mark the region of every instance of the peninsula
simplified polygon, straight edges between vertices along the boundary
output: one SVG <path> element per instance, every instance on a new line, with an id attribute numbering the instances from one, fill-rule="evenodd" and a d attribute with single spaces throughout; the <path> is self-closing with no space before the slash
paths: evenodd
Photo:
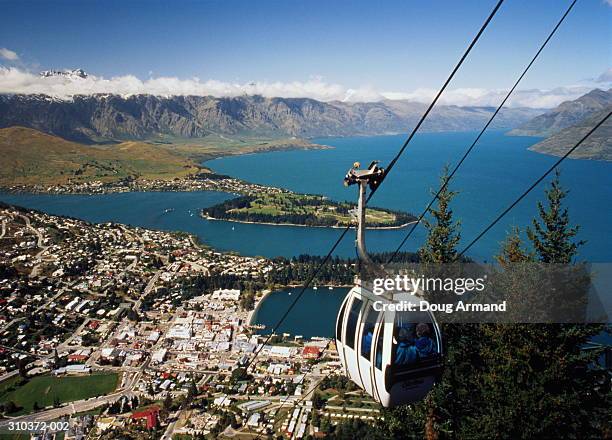
<path id="1" fill-rule="evenodd" d="M 248 223 L 259 223 L 281 225 L 313 226 L 328 227 L 343 227 L 353 223 L 351 211 L 356 208 L 355 204 L 347 202 L 338 202 L 332 201 L 321 195 L 300 194 L 286 191 L 264 192 L 235 198 L 202 210 L 202 214 L 205 218 L 234 221 Z M 407 213 L 380 208 L 372 208 L 367 210 L 366 223 L 370 228 L 401 228 L 416 220 L 414 216 Z"/>

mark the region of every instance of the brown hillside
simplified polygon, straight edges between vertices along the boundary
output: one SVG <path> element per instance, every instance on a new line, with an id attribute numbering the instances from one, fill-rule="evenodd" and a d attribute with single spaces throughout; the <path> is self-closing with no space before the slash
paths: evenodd
<path id="1" fill-rule="evenodd" d="M 169 151 L 163 147 L 140 142 L 126 142 L 108 146 L 86 146 L 24 127 L 8 127 L 0 130 L 0 185 L 5 186 L 20 184 L 47 184 L 66 183 L 69 179 L 82 181 L 93 180 L 112 181 L 127 177 L 170 179 L 198 171 L 197 165 L 190 160 Z"/>

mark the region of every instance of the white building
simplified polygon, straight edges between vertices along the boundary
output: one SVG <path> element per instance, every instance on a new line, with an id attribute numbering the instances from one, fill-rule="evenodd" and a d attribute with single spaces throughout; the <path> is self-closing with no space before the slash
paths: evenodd
<path id="1" fill-rule="evenodd" d="M 179 325 L 175 325 L 169 330 L 167 334 L 167 338 L 180 339 L 189 339 L 192 337 L 191 328 L 187 326 Z"/>
<path id="2" fill-rule="evenodd" d="M 240 289 L 219 289 L 214 291 L 212 295 L 212 299 L 217 299 L 227 301 L 235 301 L 239 300 L 240 294 Z"/>
<path id="3" fill-rule="evenodd" d="M 151 357 L 151 361 L 155 364 L 159 364 L 163 363 L 166 357 L 167 353 L 167 349 L 161 349 L 154 352 Z"/>

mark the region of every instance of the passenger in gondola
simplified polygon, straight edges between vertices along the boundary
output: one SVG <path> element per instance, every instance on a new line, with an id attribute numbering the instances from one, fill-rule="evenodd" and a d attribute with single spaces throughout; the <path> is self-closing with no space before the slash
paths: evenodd
<path id="1" fill-rule="evenodd" d="M 412 328 L 401 327 L 398 332 L 398 342 L 396 352 L 396 365 L 405 365 L 410 364 L 416 362 L 417 358 L 417 352 L 416 348 L 414 344 L 414 337 Z"/>
<path id="2" fill-rule="evenodd" d="M 425 323 L 420 323 L 416 326 L 416 330 L 417 338 L 415 344 L 416 350 L 420 358 L 426 358 L 432 355 L 434 347 L 433 346 L 433 341 L 430 335 L 431 333 L 429 325 Z"/>
<path id="3" fill-rule="evenodd" d="M 362 344 L 362 355 L 368 358 L 369 359 L 371 349 L 373 334 L 372 330 L 368 330 L 364 335 L 363 337 Z"/>

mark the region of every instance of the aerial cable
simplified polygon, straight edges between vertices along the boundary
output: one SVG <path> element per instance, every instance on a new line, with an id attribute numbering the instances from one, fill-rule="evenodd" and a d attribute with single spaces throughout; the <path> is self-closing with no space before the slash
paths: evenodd
<path id="1" fill-rule="evenodd" d="M 469 45 L 434 99 L 398 152 L 387 168 L 385 173 L 385 177 L 393 167 L 428 115 L 438 100 L 442 93 L 446 88 L 477 42 L 505 0 L 499 0 Z M 263 348 L 269 341 L 274 333 L 282 324 L 291 311 L 300 299 L 310 284 L 318 274 L 322 268 L 329 260 L 337 247 L 351 228 L 349 224 L 343 231 L 319 265 L 315 269 L 308 277 L 302 288 L 291 304 L 272 329 L 265 341 L 255 353 L 255 355 L 244 367 L 246 371 L 257 357 Z M 371 191 L 367 201 L 371 198 L 375 191 L 375 189 Z"/>
<path id="2" fill-rule="evenodd" d="M 437 94 L 414 128 L 397 153 L 386 168 L 383 180 L 393 168 L 429 114 L 453 78 L 455 74 L 459 69 L 475 45 L 502 4 L 504 0 L 499 0 L 498 2 L 470 44 Z M 368 202 L 379 187 L 375 187 L 371 192 L 367 200 Z"/>
<path id="3" fill-rule="evenodd" d="M 438 93 L 408 137 L 396 155 L 387 167 L 384 177 L 388 174 L 402 154 L 437 102 L 442 94 L 457 72 L 498 11 L 505 0 L 499 0 L 467 48 Z M 351 228 L 350 223 L 343 231 L 325 257 L 307 279 L 299 293 L 286 311 L 279 320 L 263 343 L 252 358 L 247 363 L 244 368 L 246 374 L 248 374 L 248 369 L 256 359 L 263 349 L 268 343 L 276 330 L 280 327 L 288 315 L 297 303 L 311 283 L 318 274 L 322 268 L 329 260 L 337 247 Z M 370 193 L 366 201 L 366 205 L 371 198 L 379 186 L 375 186 Z M 226 395 L 221 403 L 226 399 Z"/>
<path id="4" fill-rule="evenodd" d="M 415 127 L 385 171 L 385 175 L 387 175 L 404 151 L 436 103 L 471 51 L 505 0 L 499 0 L 491 12 L 451 73 L 442 87 Z M 312 273 L 308 277 L 302 288 L 289 307 L 274 326 L 272 331 L 255 355 L 245 368 L 246 370 L 257 357 L 263 348 L 270 340 L 274 331 L 280 327 L 296 304 L 300 299 L 310 284 L 318 274 L 325 264 L 327 264 L 333 253 L 351 228 L 349 224 L 342 232 L 334 244 L 325 257 Z M 368 200 L 371 198 L 375 191 L 371 191 Z"/>
<path id="5" fill-rule="evenodd" d="M 434 197 L 417 222 L 421 220 L 422 218 L 445 187 L 474 147 L 516 88 L 522 79 L 538 57 L 574 6 L 577 0 L 574 0 L 563 15 L 520 76 L 508 93 L 500 105 L 493 114 L 476 139 L 466 152 L 453 171 L 438 192 Z M 568 156 L 591 134 L 610 117 L 612 112 L 598 124 L 563 157 L 560 159 L 512 205 L 473 241 L 470 245 L 463 250 L 460 255 L 462 255 L 498 221 L 530 191 L 549 174 L 557 166 Z M 311 389 L 296 402 L 293 403 L 293 408 L 302 402 L 314 391 L 316 387 L 311 387 Z M 389 261 L 393 260 L 414 229 L 414 226 L 407 236 L 402 242 Z M 387 170 L 393 167 L 404 148 L 403 146 L 399 153 L 394 159 Z M 288 402 L 289 395 L 281 403 L 281 408 Z M 299 384 L 303 383 L 304 377 L 303 377 Z M 375 191 L 377 187 L 372 189 Z"/>
<path id="6" fill-rule="evenodd" d="M 575 5 L 578 0 L 574 0 L 567 9 L 564 14 L 559 20 L 546 39 L 508 92 L 503 100 L 489 119 L 478 135 L 470 146 L 465 152 L 462 157 L 440 187 L 427 206 L 419 216 L 394 252 L 388 260 L 387 265 L 394 259 L 415 230 L 441 193 L 445 189 L 452 178 L 479 141 L 494 119 L 498 114 L 524 77 L 541 53 Z"/>
<path id="7" fill-rule="evenodd" d="M 590 136 L 594 132 L 612 116 L 612 110 L 598 123 L 579 141 L 558 160 L 540 177 L 528 188 L 510 205 L 502 212 L 479 234 L 459 253 L 459 256 L 463 256 L 466 252 L 496 224 L 544 179 L 556 168 Z"/>
<path id="8" fill-rule="evenodd" d="M 463 256 L 467 250 L 483 236 L 503 217 L 527 195 L 532 190 L 569 156 L 594 132 L 612 116 L 612 112 L 610 112 L 597 124 L 577 143 L 562 157 L 558 160 L 518 198 L 507 208 L 486 228 L 458 255 Z M 303 402 L 317 387 L 313 387 L 291 406 L 295 407 Z M 279 409 L 283 407 L 288 400 L 289 396 L 287 396 L 282 402 Z M 304 375 L 297 385 L 302 385 L 305 376 Z"/>

